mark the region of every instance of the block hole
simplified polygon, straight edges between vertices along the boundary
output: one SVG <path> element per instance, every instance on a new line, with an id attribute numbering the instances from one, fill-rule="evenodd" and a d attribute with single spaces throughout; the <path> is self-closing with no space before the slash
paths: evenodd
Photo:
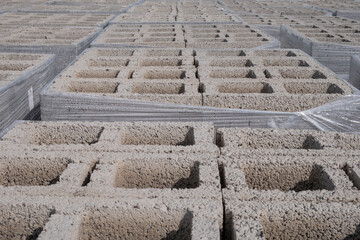
<path id="1" fill-rule="evenodd" d="M 56 184 L 59 180 L 60 176 L 66 168 L 69 162 L 69 159 L 56 159 L 56 161 L 49 159 L 29 159 L 23 160 L 15 159 L 11 159 L 8 161 L 6 161 L 0 165 L 0 185 L 7 186 L 46 186 Z"/>
<path id="2" fill-rule="evenodd" d="M 263 72 L 266 78 L 272 78 L 272 77 L 271 73 L 267 70 L 263 70 L 265 71 Z"/>
<path id="3" fill-rule="evenodd" d="M 285 83 L 284 86 L 287 92 L 293 94 L 344 94 L 344 91 L 339 87 L 335 84 L 327 83 L 305 82 L 292 82 L 290 83 Z"/>
<path id="4" fill-rule="evenodd" d="M 199 185 L 199 162 L 191 163 L 180 163 L 176 160 L 170 159 L 164 160 L 156 160 L 149 162 L 143 161 L 139 161 L 121 164 L 118 169 L 116 178 L 115 187 L 128 188 L 172 188 L 176 189 L 197 188 Z"/>
<path id="5" fill-rule="evenodd" d="M 327 79 L 327 77 L 321 72 L 317 70 L 309 70 L 303 69 L 299 70 L 293 69 L 287 69 L 285 70 L 279 70 L 281 75 L 283 78 L 302 79 Z"/>
<path id="6" fill-rule="evenodd" d="M 89 66 L 98 67 L 123 67 L 128 66 L 129 60 L 127 59 L 91 59 L 87 62 Z"/>
<path id="7" fill-rule="evenodd" d="M 255 72 L 252 70 L 241 69 L 233 70 L 224 70 L 220 69 L 218 70 L 214 70 L 210 71 L 210 74 L 209 74 L 211 78 L 251 78 L 255 79 L 256 77 Z"/>
<path id="8" fill-rule="evenodd" d="M 145 209 L 136 205 L 131 209 L 100 209 L 96 210 L 92 209 L 82 217 L 79 240 L 91 239 L 108 240 L 117 239 L 138 240 L 147 239 L 180 240 L 191 240 L 191 231 L 193 215 L 189 212 L 184 212 L 164 211 L 153 209 Z"/>
<path id="9" fill-rule="evenodd" d="M 265 239 L 342 239 L 347 240 L 360 238 L 360 217 L 358 212 L 350 213 L 344 209 L 336 211 L 329 209 L 323 210 L 310 208 L 306 207 L 307 210 L 301 209 L 290 209 L 270 210 L 260 218 Z"/>
<path id="10" fill-rule="evenodd" d="M 33 130 L 31 136 L 31 144 L 42 145 L 75 144 L 82 144 L 91 145 L 97 143 L 104 129 L 103 127 L 85 125 L 81 124 L 76 124 L 72 125 L 67 125 L 49 126 L 40 126 Z"/>
<path id="11" fill-rule="evenodd" d="M 235 59 L 231 60 L 225 59 L 214 59 L 209 61 L 209 66 L 224 67 L 252 67 L 254 66 L 251 60 L 245 59 Z"/>
<path id="12" fill-rule="evenodd" d="M 181 94 L 185 93 L 185 84 L 179 83 L 140 83 L 138 84 L 133 84 L 131 90 L 132 93 L 145 94 Z"/>
<path id="13" fill-rule="evenodd" d="M 286 59 L 288 60 L 274 59 L 265 59 L 263 62 L 264 66 L 294 66 L 305 67 L 309 67 L 309 65 L 306 61 L 302 60 Z"/>
<path id="14" fill-rule="evenodd" d="M 98 161 L 96 162 L 95 162 L 88 173 L 86 178 L 84 180 L 81 186 L 84 187 L 88 185 L 90 181 L 92 173 L 93 173 L 99 163 L 99 161 Z"/>
<path id="15" fill-rule="evenodd" d="M 100 82 L 80 81 L 74 81 L 69 83 L 67 90 L 68 92 L 85 93 L 115 93 L 119 84 L 120 83 L 112 82 Z"/>
<path id="16" fill-rule="evenodd" d="M 206 92 L 206 88 L 204 83 L 200 83 L 198 87 L 198 92 L 201 93 L 205 93 Z"/>
<path id="17" fill-rule="evenodd" d="M 296 57 L 297 56 L 294 52 L 290 51 L 285 55 L 288 57 Z"/>
<path id="18" fill-rule="evenodd" d="M 180 70 L 147 70 L 146 72 L 145 70 L 144 77 L 146 79 L 184 79 L 186 76 L 186 71 Z"/>
<path id="19" fill-rule="evenodd" d="M 173 58 L 163 58 L 159 59 L 155 58 L 148 58 L 140 60 L 140 65 L 143 66 L 180 66 L 182 65 L 182 61 L 181 59 Z"/>
<path id="20" fill-rule="evenodd" d="M 133 50 L 119 49 L 115 50 L 113 49 L 109 50 L 105 49 L 100 49 L 96 51 L 96 52 L 98 56 L 111 57 L 117 57 L 132 56 L 134 52 Z"/>
<path id="21" fill-rule="evenodd" d="M 104 70 L 96 69 L 98 70 L 83 70 L 76 73 L 76 77 L 81 78 L 116 78 L 119 72 L 118 70 L 112 70 L 108 69 Z"/>
<path id="22" fill-rule="evenodd" d="M 277 189 L 285 192 L 290 191 L 300 192 L 301 191 L 328 190 L 334 190 L 335 187 L 328 174 L 324 171 L 322 167 L 318 165 L 303 164 L 275 165 L 270 163 L 268 164 L 246 164 L 243 169 L 248 187 L 252 189 L 263 190 L 273 190 Z"/>
<path id="23" fill-rule="evenodd" d="M 164 124 L 156 126 L 146 125 L 143 126 L 139 125 L 129 128 L 125 130 L 122 136 L 122 145 L 155 145 L 186 146 L 190 146 L 195 144 L 194 128 L 187 126 L 169 126 Z"/>
<path id="24" fill-rule="evenodd" d="M 280 133 L 272 132 L 271 137 L 266 138 L 261 134 L 244 134 L 241 138 L 242 142 L 241 144 L 242 148 L 255 149 L 263 148 L 268 149 L 293 149 L 320 150 L 324 148 L 322 144 L 314 137 L 312 135 L 300 134 L 292 134 L 292 135 Z"/>
<path id="25" fill-rule="evenodd" d="M 267 83 L 253 83 L 250 82 L 246 83 L 227 83 L 219 84 L 218 87 L 218 91 L 221 93 L 235 93 L 239 94 L 254 93 L 274 93 L 274 91 L 272 87 Z"/>
<path id="26" fill-rule="evenodd" d="M 1 216 L 0 239 L 19 239 L 34 240 L 38 238 L 42 231 L 46 223 L 50 217 L 54 212 L 54 210 L 42 205 L 35 205 L 17 204 L 12 205 L 1 205 L 0 210 Z"/>
<path id="27" fill-rule="evenodd" d="M 350 180 L 357 189 L 360 190 L 360 177 L 350 166 L 346 164 L 342 169 L 346 174 L 349 178 Z"/>
<path id="28" fill-rule="evenodd" d="M 221 132 L 217 131 L 216 134 L 216 140 L 215 138 L 216 142 L 216 145 L 219 147 L 224 147 L 225 145 L 224 138 L 224 134 Z"/>

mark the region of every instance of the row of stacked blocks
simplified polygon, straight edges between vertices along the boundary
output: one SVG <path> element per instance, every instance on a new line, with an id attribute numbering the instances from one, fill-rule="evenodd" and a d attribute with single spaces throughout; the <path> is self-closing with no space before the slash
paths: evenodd
<path id="1" fill-rule="evenodd" d="M 357 18 L 358 4 L 351 1 L 339 4 L 327 1 L 295 2 L 225 0 L 221 1 L 192 1 L 76 0 L 51 1 L 33 0 L 26 2 L 11 0 L 0 4 L 0 239 L 262 239 L 360 239 L 360 136 L 355 133 L 324 132 L 305 130 L 279 130 L 275 122 L 288 117 L 295 124 L 290 126 L 285 120 L 284 126 L 311 129 L 320 128 L 316 123 L 303 122 L 303 112 L 355 93 L 355 89 L 336 75 L 346 76 L 357 88 L 359 59 L 354 55 L 350 65 L 350 55 L 358 52 L 357 38 L 360 24 L 355 20 L 330 16 L 334 14 Z M 244 115 L 249 127 L 256 124 L 277 129 L 223 128 L 218 125 L 234 126 Z M 44 121 L 14 121 L 21 119 L 40 119 Z M 149 120 L 153 122 L 132 122 L 136 120 Z"/>
<path id="2" fill-rule="evenodd" d="M 226 128 L 214 130 L 212 124 L 186 123 L 161 123 L 39 122 L 17 122 L 13 128 L 3 136 L 1 141 L 0 206 L 3 221 L 10 219 L 0 229 L 3 239 L 27 237 L 36 235 L 41 239 L 222 239 L 290 239 L 294 238 L 305 239 L 357 239 L 359 235 L 359 208 L 360 170 L 359 159 L 360 137 L 356 134 L 332 133 L 298 130 L 272 130 L 237 128 L 230 129 Z"/>

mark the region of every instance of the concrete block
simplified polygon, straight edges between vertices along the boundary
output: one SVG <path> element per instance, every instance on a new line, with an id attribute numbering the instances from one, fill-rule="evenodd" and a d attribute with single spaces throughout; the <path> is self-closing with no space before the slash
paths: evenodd
<path id="1" fill-rule="evenodd" d="M 0 53 L 0 131 L 4 130 L 12 124 L 15 120 L 28 119 L 35 119 L 39 117 L 40 105 L 40 92 L 46 84 L 47 84 L 55 77 L 55 56 L 53 55 L 27 54 L 21 53 Z"/>
<path id="2" fill-rule="evenodd" d="M 192 152 L 201 150 L 202 152 L 210 151 L 217 154 L 218 149 L 214 148 L 213 139 L 213 128 L 212 124 L 188 123 L 111 123 L 89 122 L 85 123 L 77 122 L 21 122 L 4 135 L 2 139 L 5 142 L 27 146 L 50 151 L 54 151 L 57 149 L 83 151 L 105 151 L 125 152 L 138 150 L 152 152 Z M 209 145 L 210 150 L 206 149 Z"/>

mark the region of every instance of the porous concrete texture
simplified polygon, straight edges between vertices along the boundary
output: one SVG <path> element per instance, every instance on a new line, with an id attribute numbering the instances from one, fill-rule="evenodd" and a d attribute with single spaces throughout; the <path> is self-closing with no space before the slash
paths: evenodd
<path id="1" fill-rule="evenodd" d="M 9 25 L 2 25 L 0 28 L 1 33 L 0 46 L 0 51 L 8 52 L 27 53 L 35 53 L 56 54 L 55 64 L 56 62 L 56 73 L 58 73 L 62 70 L 78 55 L 89 46 L 91 41 L 100 33 L 101 29 L 96 27 L 71 27 L 73 26 L 55 27 L 27 26 L 16 27 Z"/>
<path id="2" fill-rule="evenodd" d="M 30 54 L 18 53 L 0 53 L 0 132 L 12 124 L 16 120 L 27 118 L 28 119 L 34 119 L 39 117 L 40 105 L 40 92 L 46 84 L 48 84 L 55 76 L 55 56 L 53 55 Z"/>
<path id="3" fill-rule="evenodd" d="M 83 13 L 75 14 L 67 14 L 61 13 L 57 14 L 51 13 L 35 13 L 13 12 L 8 12 L 0 15 L 0 24 L 8 26 L 11 25 L 23 25 L 52 26 L 76 26 L 101 27 L 105 27 L 114 16 L 109 14 L 81 14 Z"/>

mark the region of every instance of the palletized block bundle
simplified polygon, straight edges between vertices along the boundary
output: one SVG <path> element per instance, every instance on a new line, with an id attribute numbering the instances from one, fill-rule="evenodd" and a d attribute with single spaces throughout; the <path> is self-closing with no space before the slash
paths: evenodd
<path id="1" fill-rule="evenodd" d="M 180 112 L 186 112 L 189 119 L 197 119 L 205 114 L 212 112 L 215 117 L 227 112 L 228 116 L 237 117 L 237 113 L 231 112 L 224 108 L 290 112 L 307 110 L 330 102 L 352 92 L 351 88 L 344 82 L 302 52 L 295 50 L 202 50 L 180 49 L 126 49 L 92 48 L 84 53 L 75 63 L 62 73 L 42 95 L 42 115 L 45 120 L 58 120 L 72 118 L 80 118 L 84 120 L 95 120 L 103 118 L 114 120 L 122 120 L 122 116 L 140 114 L 147 119 L 156 118 L 163 116 L 176 118 Z M 210 109 L 206 107 L 215 107 L 218 109 Z"/>
<path id="2" fill-rule="evenodd" d="M 30 119 L 39 117 L 40 93 L 44 86 L 50 82 L 55 76 L 55 56 L 53 55 L 27 54 L 21 53 L 0 53 L 0 132 L 10 125 L 13 121 L 26 118 Z"/>
<path id="3" fill-rule="evenodd" d="M 24 53 L 47 53 L 56 54 L 56 72 L 58 73 L 62 70 L 78 55 L 89 46 L 91 41 L 100 33 L 101 29 L 96 27 L 74 27 L 70 26 L 64 27 L 52 27 L 30 26 L 20 26 L 2 25 L 0 28 L 0 51 Z"/>
<path id="4" fill-rule="evenodd" d="M 292 25 L 288 26 L 282 25 L 280 34 L 281 46 L 283 48 L 296 48 L 301 49 L 336 73 L 339 74 L 345 75 L 349 74 L 350 63 L 351 55 L 355 54 L 360 52 L 359 41 L 359 23 L 343 24 L 336 23 L 322 24 L 317 25 L 315 22 L 313 25 L 297 25 L 299 26 Z"/>

